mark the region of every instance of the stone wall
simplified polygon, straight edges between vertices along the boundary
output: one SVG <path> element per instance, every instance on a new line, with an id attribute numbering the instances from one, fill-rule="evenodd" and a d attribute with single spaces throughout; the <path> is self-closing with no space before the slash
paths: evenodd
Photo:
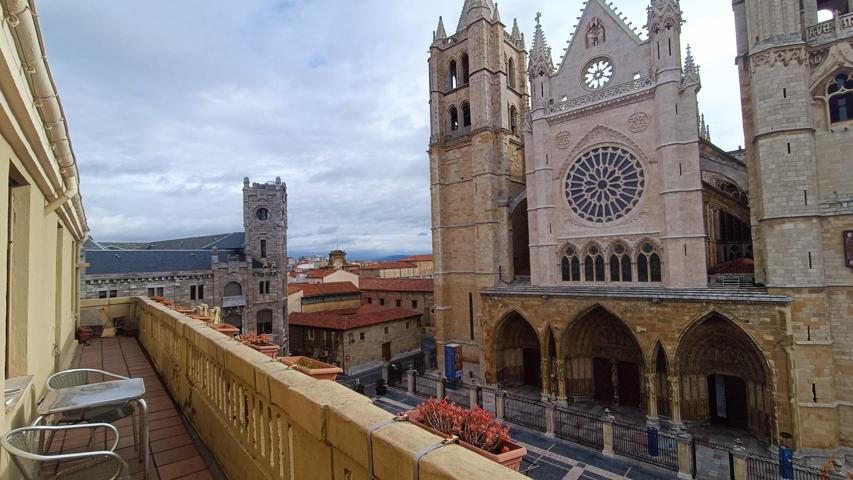
<path id="1" fill-rule="evenodd" d="M 424 333 L 432 333 L 434 324 L 432 311 L 434 302 L 434 296 L 432 292 L 407 292 L 385 291 L 368 291 L 362 290 L 362 304 L 369 304 L 380 305 L 380 300 L 384 299 L 386 306 L 403 308 L 421 313 L 421 319 L 420 324 Z M 397 305 L 398 300 L 400 304 Z"/>
<path id="2" fill-rule="evenodd" d="M 371 404 L 370 400 L 334 382 L 314 380 L 206 327 L 202 324 L 147 300 L 138 299 L 140 339 L 175 400 L 231 480 L 252 479 L 296 479 L 339 480 L 369 478 L 368 428 L 391 419 L 392 415 Z M 440 438 L 408 423 L 395 423 L 377 430 L 372 437 L 373 463 L 377 480 L 413 479 L 413 458 L 420 449 L 439 442 Z M 439 480 L 485 478 L 499 480 L 525 478 L 456 445 L 450 445 L 429 453 L 419 461 L 420 479 Z"/>

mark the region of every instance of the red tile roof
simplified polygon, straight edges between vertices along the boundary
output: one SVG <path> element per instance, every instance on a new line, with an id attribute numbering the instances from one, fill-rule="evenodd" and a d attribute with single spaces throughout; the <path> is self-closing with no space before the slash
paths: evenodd
<path id="1" fill-rule="evenodd" d="M 331 283 L 317 284 L 304 283 L 288 285 L 288 295 L 301 290 L 303 293 L 303 298 L 308 298 L 334 295 L 355 294 L 360 294 L 360 289 L 350 282 L 329 282 Z"/>
<path id="2" fill-rule="evenodd" d="M 433 262 L 433 254 L 425 254 L 423 255 L 416 255 L 404 258 L 399 261 L 403 262 Z"/>
<path id="3" fill-rule="evenodd" d="M 323 278 L 338 271 L 334 268 L 321 268 L 312 270 L 307 273 L 307 278 Z"/>
<path id="4" fill-rule="evenodd" d="M 417 268 L 415 264 L 399 261 L 401 262 L 382 262 L 360 266 L 362 270 L 369 270 L 392 269 L 412 269 Z"/>
<path id="5" fill-rule="evenodd" d="M 383 307 L 372 305 L 363 305 L 357 308 L 343 309 L 309 313 L 292 313 L 288 315 L 289 325 L 302 326 L 343 331 L 395 321 L 419 317 L 420 313 L 404 309 Z"/>
<path id="6" fill-rule="evenodd" d="M 741 258 L 719 264 L 716 266 L 710 269 L 709 273 L 712 274 L 749 274 L 754 273 L 754 263 L 753 259 L 747 258 Z"/>
<path id="7" fill-rule="evenodd" d="M 362 291 L 379 291 L 402 292 L 433 292 L 433 279 L 398 279 L 392 278 L 388 279 L 382 278 L 366 278 L 360 279 L 360 287 Z"/>

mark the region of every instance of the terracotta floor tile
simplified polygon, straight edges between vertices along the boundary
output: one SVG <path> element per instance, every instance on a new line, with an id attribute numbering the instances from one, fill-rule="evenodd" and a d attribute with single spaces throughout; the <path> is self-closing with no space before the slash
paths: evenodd
<path id="1" fill-rule="evenodd" d="M 200 456 L 196 456 L 183 460 L 163 466 L 165 467 L 158 468 L 158 472 L 161 480 L 172 480 L 207 469 L 206 465 Z"/>
<path id="2" fill-rule="evenodd" d="M 192 444 L 192 438 L 186 433 L 182 433 L 184 434 L 157 441 L 151 442 L 150 446 L 151 450 L 155 454 L 164 450 L 181 447 L 182 446 Z"/>
<path id="3" fill-rule="evenodd" d="M 179 448 L 165 450 L 154 455 L 156 466 L 161 467 L 173 463 L 197 456 L 199 455 L 195 445 L 187 445 Z"/>
<path id="4" fill-rule="evenodd" d="M 215 477 L 207 470 L 203 471 L 199 472 L 182 477 L 177 480 L 211 480 Z"/>

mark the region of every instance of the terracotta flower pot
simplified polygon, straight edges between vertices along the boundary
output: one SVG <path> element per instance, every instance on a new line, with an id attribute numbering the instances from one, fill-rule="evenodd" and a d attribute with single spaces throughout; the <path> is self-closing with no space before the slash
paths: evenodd
<path id="1" fill-rule="evenodd" d="M 278 354 L 279 346 L 274 344 L 258 345 L 247 343 L 245 344 L 250 347 L 274 359 L 276 358 Z"/>
<path id="2" fill-rule="evenodd" d="M 303 356 L 290 356 L 279 358 L 279 361 L 294 368 L 302 373 L 313 377 L 319 380 L 329 380 L 334 381 L 339 373 L 344 372 L 341 368 Z"/>
<path id="3" fill-rule="evenodd" d="M 235 337 L 239 332 L 238 328 L 228 324 L 211 324 L 210 327 L 219 332 L 230 337 Z"/>
<path id="4" fill-rule="evenodd" d="M 212 321 L 212 317 L 208 316 L 198 315 L 189 315 L 189 317 L 198 320 L 208 323 Z"/>
<path id="5" fill-rule="evenodd" d="M 507 446 L 511 449 L 507 452 L 499 454 L 493 454 L 468 443 L 460 440 L 459 444 L 465 448 L 470 450 L 484 457 L 510 469 L 515 471 L 519 471 L 523 458 L 527 453 L 526 447 L 510 442 Z M 418 421 L 419 413 L 416 409 L 405 413 L 408 417 L 410 422 L 430 432 L 443 438 L 451 436 L 434 429 Z"/>
<path id="6" fill-rule="evenodd" d="M 187 315 L 195 313 L 195 310 L 191 308 L 177 307 L 175 310 L 179 313 L 185 314 Z"/>

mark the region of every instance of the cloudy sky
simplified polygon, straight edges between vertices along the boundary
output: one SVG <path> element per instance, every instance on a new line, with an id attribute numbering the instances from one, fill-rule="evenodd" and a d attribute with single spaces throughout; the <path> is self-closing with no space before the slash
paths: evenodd
<path id="1" fill-rule="evenodd" d="M 218 0 L 39 0 L 38 7 L 49 60 L 63 100 L 82 177 L 81 186 L 93 237 L 100 240 L 150 240 L 242 230 L 242 178 L 268 182 L 279 176 L 289 185 L 289 246 L 292 253 L 327 252 L 336 245 L 360 255 L 427 252 L 431 249 L 428 156 L 429 124 L 427 70 L 428 49 L 439 14 L 444 16 L 448 30 L 455 28 L 463 0 L 245 0 L 225 2 Z M 710 124 L 714 141 L 725 149 L 742 145 L 733 18 L 728 3 L 682 0 L 686 21 L 684 35 L 702 69 L 704 85 L 699 104 Z M 542 22 L 557 63 L 583 3 L 579 0 L 506 0 L 500 3 L 501 16 L 509 26 L 515 16 L 530 43 L 537 10 L 543 12 Z M 645 24 L 645 1 L 625 0 L 615 2 L 636 26 Z"/>

